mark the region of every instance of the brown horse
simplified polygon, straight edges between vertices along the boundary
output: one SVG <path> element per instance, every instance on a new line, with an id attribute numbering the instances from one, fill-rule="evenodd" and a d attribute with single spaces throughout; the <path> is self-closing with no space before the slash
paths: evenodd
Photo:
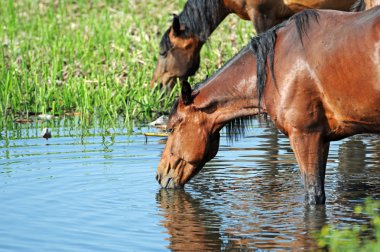
<path id="1" fill-rule="evenodd" d="M 234 13 L 243 19 L 251 20 L 257 33 L 263 32 L 287 19 L 297 12 L 307 8 L 330 9 L 348 11 L 353 4 L 357 1 L 356 6 L 359 6 L 364 0 L 222 0 L 188 0 L 179 16 L 174 16 L 173 23 L 161 38 L 159 58 L 151 82 L 151 88 L 157 82 L 170 89 L 174 86 L 177 78 L 184 80 L 196 73 L 200 63 L 200 52 L 203 45 L 211 34 L 227 15 Z"/>
<path id="2" fill-rule="evenodd" d="M 204 164 L 217 154 L 221 128 L 227 126 L 228 135 L 243 133 L 245 119 L 264 111 L 269 114 L 276 127 L 288 136 L 303 177 L 307 204 L 325 204 L 324 182 L 326 165 L 330 142 L 361 133 L 380 133 L 380 7 L 375 7 L 367 11 L 356 13 L 341 12 L 328 10 L 307 10 L 253 39 L 250 44 L 243 49 L 215 74 L 193 91 L 186 81 L 182 82 L 181 96 L 170 114 L 168 125 L 170 132 L 157 172 L 156 178 L 162 187 L 171 188 L 181 187 L 200 171 Z"/>

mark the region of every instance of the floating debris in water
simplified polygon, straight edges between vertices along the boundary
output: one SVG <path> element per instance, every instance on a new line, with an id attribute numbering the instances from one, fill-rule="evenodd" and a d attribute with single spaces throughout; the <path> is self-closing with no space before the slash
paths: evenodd
<path id="1" fill-rule="evenodd" d="M 148 139 L 148 137 L 167 137 L 170 135 L 166 132 L 146 132 L 145 134 L 144 132 L 145 139 L 145 143 L 147 143 Z"/>
<path id="2" fill-rule="evenodd" d="M 151 126 L 159 129 L 162 132 L 148 132 L 144 133 L 146 143 L 148 137 L 168 137 L 168 132 L 165 132 L 167 128 L 167 125 L 169 117 L 166 115 L 162 115 L 154 121 L 148 124 Z"/>
<path id="3" fill-rule="evenodd" d="M 30 119 L 28 118 L 29 119 L 23 118 L 18 118 L 20 119 L 16 119 L 15 122 L 20 123 L 30 123 L 34 121 Z"/>
<path id="4" fill-rule="evenodd" d="M 79 116 L 82 114 L 79 112 L 65 112 L 64 114 L 67 116 Z"/>
<path id="5" fill-rule="evenodd" d="M 152 126 L 158 128 L 162 130 L 166 130 L 167 124 L 169 117 L 167 115 L 163 115 L 161 116 L 154 121 L 150 123 L 149 122 L 149 126 Z"/>
<path id="6" fill-rule="evenodd" d="M 41 136 L 47 140 L 52 137 L 51 131 L 50 133 L 48 128 L 44 128 L 41 134 Z"/>
<path id="7" fill-rule="evenodd" d="M 37 118 L 41 120 L 49 120 L 53 119 L 53 115 L 45 114 L 39 114 Z"/>
<path id="8" fill-rule="evenodd" d="M 168 133 L 160 132 L 162 133 L 147 132 L 143 134 L 145 135 L 143 136 L 147 137 L 149 136 L 162 137 L 168 137 Z"/>

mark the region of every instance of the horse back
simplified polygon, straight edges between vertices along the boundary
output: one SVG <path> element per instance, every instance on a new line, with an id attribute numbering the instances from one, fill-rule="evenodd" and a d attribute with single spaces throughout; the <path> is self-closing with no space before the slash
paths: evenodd
<path id="1" fill-rule="evenodd" d="M 318 19 L 310 21 L 304 35 L 300 35 L 295 26 L 295 22 L 291 22 L 285 27 L 279 30 L 275 50 L 275 71 L 276 81 L 275 86 L 277 91 L 272 90 L 272 93 L 278 93 L 274 101 L 281 104 L 281 109 L 272 110 L 275 118 L 292 127 L 299 124 L 303 127 L 328 128 L 334 138 L 339 138 L 356 133 L 373 132 L 380 132 L 380 6 L 368 11 L 360 13 L 346 13 L 328 10 L 318 11 Z M 305 116 L 309 116 L 308 124 L 303 124 Z"/>
<path id="2" fill-rule="evenodd" d="M 333 28 L 320 36 L 319 50 L 320 56 L 320 60 L 315 60 L 310 57 L 313 55 L 308 56 L 310 64 L 318 76 L 321 84 L 320 91 L 325 95 L 326 99 L 325 104 L 329 103 L 335 111 L 339 113 L 343 120 L 350 119 L 365 122 L 376 122 L 380 123 L 380 11 L 378 7 L 369 11 L 351 14 L 343 14 L 341 24 L 339 24 L 339 19 Z M 321 22 L 321 26 L 328 24 Z M 324 20 L 322 13 L 321 20 Z M 333 15 L 330 19 L 334 19 Z"/>

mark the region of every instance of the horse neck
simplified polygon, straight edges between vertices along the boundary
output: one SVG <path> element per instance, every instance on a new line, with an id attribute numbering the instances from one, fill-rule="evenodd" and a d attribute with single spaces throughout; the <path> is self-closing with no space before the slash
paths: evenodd
<path id="1" fill-rule="evenodd" d="M 184 10 L 179 14 L 180 22 L 183 24 L 189 29 L 189 32 L 199 37 L 200 40 L 203 44 L 211 34 L 224 19 L 229 13 L 222 1 L 218 0 L 189 0 L 185 5 Z"/>
<path id="2" fill-rule="evenodd" d="M 237 118 L 252 116 L 258 113 L 258 98 L 256 85 L 256 60 L 251 49 L 247 46 L 227 63 L 216 73 L 209 79 L 204 82 L 200 88 L 195 90 L 197 94 L 194 100 L 195 106 L 204 111 L 209 111 L 210 119 L 216 123 L 218 128 Z"/>

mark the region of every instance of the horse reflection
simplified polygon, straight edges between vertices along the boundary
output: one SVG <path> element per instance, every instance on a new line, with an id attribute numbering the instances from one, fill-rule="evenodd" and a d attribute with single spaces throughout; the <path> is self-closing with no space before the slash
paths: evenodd
<path id="1" fill-rule="evenodd" d="M 219 227 L 221 226 L 219 217 L 211 211 L 205 208 L 197 201 L 192 198 L 190 194 L 182 190 L 169 190 L 161 189 L 157 195 L 157 201 L 162 210 L 162 215 L 164 218 L 162 224 L 167 230 L 170 236 L 168 239 L 170 243 L 168 248 L 174 251 L 220 251 L 222 246 Z"/>
<path id="2" fill-rule="evenodd" d="M 182 190 L 169 190 L 161 189 L 157 194 L 157 202 L 161 210 L 161 214 L 164 219 L 161 223 L 167 230 L 169 244 L 167 248 L 173 251 L 194 251 L 253 250 L 258 249 L 267 250 L 280 249 L 289 250 L 307 249 L 315 250 L 317 246 L 312 234 L 318 231 L 326 222 L 324 207 L 311 209 L 307 209 L 303 214 L 291 214 L 288 210 L 289 206 L 279 206 L 257 203 L 253 206 L 247 207 L 255 196 L 253 192 L 245 194 L 245 198 L 235 205 L 237 200 L 232 196 L 224 198 L 225 202 L 224 210 L 218 215 L 212 209 L 218 206 L 218 202 L 210 200 L 216 191 L 203 192 L 202 200 L 195 199 L 188 193 Z"/>
<path id="3" fill-rule="evenodd" d="M 339 203 L 343 203 L 351 200 L 352 199 L 360 200 L 368 197 L 372 197 L 376 198 L 380 197 L 380 184 L 379 180 L 380 176 L 377 165 L 380 161 L 380 157 L 378 154 L 380 150 L 380 141 L 379 136 L 375 135 L 370 136 L 366 135 L 362 136 L 360 135 L 349 139 L 341 144 L 339 150 L 339 161 L 338 166 L 337 181 L 335 185 L 333 185 L 334 189 L 332 193 Z"/>

